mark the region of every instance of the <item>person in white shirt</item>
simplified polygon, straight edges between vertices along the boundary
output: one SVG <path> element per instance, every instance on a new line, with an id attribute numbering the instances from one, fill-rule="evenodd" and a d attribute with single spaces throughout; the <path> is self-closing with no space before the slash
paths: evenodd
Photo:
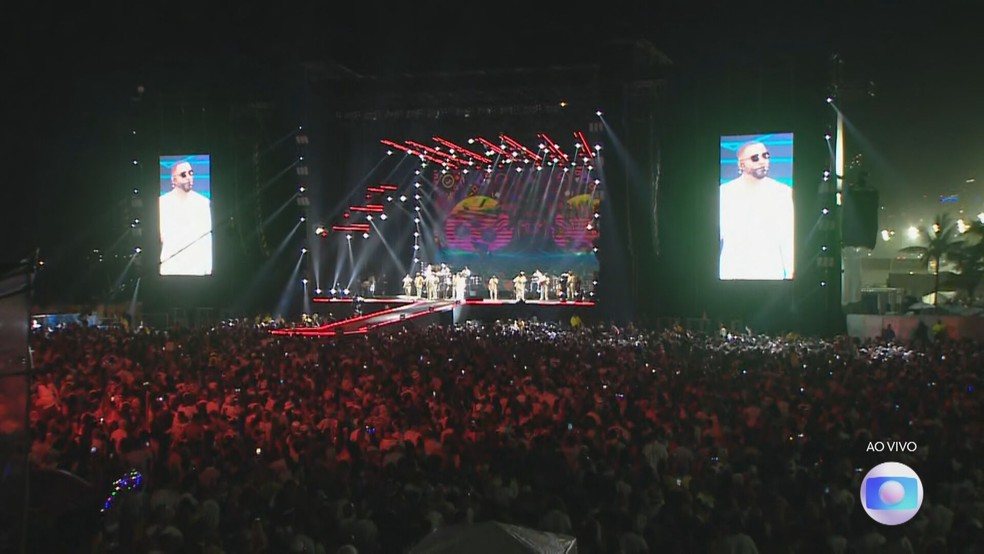
<path id="1" fill-rule="evenodd" d="M 794 211 L 792 188 L 768 176 L 771 154 L 762 142 L 750 142 L 741 146 L 737 152 L 740 176 L 720 186 L 720 258 L 719 275 L 721 279 L 771 280 L 792 279 L 794 269 Z"/>
<path id="2" fill-rule="evenodd" d="M 160 275 L 210 275 L 212 271 L 212 226 L 209 198 L 193 190 L 194 182 L 194 172 L 190 163 L 184 161 L 175 164 L 171 169 L 172 190 L 161 196 L 159 200 L 161 248 Z"/>

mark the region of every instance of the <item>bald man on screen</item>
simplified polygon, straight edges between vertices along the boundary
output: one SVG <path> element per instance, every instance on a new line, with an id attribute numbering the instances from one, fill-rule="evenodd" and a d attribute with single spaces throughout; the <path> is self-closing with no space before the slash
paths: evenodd
<path id="1" fill-rule="evenodd" d="M 159 198 L 161 244 L 160 275 L 210 275 L 212 271 L 212 229 L 209 199 L 194 190 L 194 170 L 189 162 L 183 161 L 175 164 L 171 169 L 172 189 Z"/>
<path id="2" fill-rule="evenodd" d="M 794 211 L 791 187 L 768 176 L 771 156 L 766 145 L 760 142 L 750 142 L 741 146 L 737 152 L 740 176 L 720 186 L 720 278 L 744 280 L 779 280 L 792 278 L 794 267 Z"/>

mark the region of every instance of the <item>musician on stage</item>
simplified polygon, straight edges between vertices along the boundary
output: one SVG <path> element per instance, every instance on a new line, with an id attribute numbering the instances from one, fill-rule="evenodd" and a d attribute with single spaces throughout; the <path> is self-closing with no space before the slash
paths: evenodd
<path id="1" fill-rule="evenodd" d="M 452 272 L 450 268 L 446 263 L 442 263 L 438 272 L 438 276 L 440 279 L 440 297 L 444 299 L 451 299 L 454 291 L 453 286 Z"/>
<path id="2" fill-rule="evenodd" d="M 496 275 L 493 274 L 488 281 L 489 299 L 496 301 L 498 300 L 498 288 L 499 280 Z"/>
<path id="3" fill-rule="evenodd" d="M 467 280 L 464 272 L 454 273 L 453 282 L 454 296 L 457 301 L 465 301 Z"/>
<path id="4" fill-rule="evenodd" d="M 527 282 L 527 278 L 524 271 L 522 271 L 513 279 L 515 296 L 517 301 L 521 300 L 525 301 L 525 289 Z"/>
<path id="5" fill-rule="evenodd" d="M 573 270 L 568 272 L 567 289 L 567 296 L 568 300 L 572 301 L 576 300 L 577 286 L 579 279 Z"/>
<path id="6" fill-rule="evenodd" d="M 541 274 L 539 278 L 539 301 L 547 301 L 549 298 L 549 289 L 551 280 L 548 274 Z"/>
<path id="7" fill-rule="evenodd" d="M 411 296 L 412 294 L 414 279 L 410 277 L 409 272 L 402 280 L 404 292 L 405 296 Z"/>
<path id="8" fill-rule="evenodd" d="M 415 295 L 417 299 L 422 298 L 425 280 L 421 272 L 417 272 L 413 282 L 416 294 Z"/>
<path id="9" fill-rule="evenodd" d="M 439 276 L 437 272 L 432 271 L 428 280 L 427 284 L 428 292 L 427 296 L 429 300 L 437 300 L 439 292 L 440 280 Z"/>

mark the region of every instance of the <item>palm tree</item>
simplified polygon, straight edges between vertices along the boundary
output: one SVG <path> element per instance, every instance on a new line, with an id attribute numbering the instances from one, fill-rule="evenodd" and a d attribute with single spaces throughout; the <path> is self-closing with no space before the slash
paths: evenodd
<path id="1" fill-rule="evenodd" d="M 941 263 L 956 253 L 963 243 L 957 230 L 957 222 L 948 214 L 944 213 L 936 216 L 932 225 L 919 230 L 919 239 L 925 244 L 917 246 L 911 246 L 900 249 L 900 253 L 912 254 L 925 261 L 934 274 L 934 306 L 938 306 L 938 297 L 940 277 L 939 272 Z"/>
<path id="2" fill-rule="evenodd" d="M 961 247 L 951 257 L 960 272 L 959 282 L 967 293 L 969 302 L 973 302 L 975 290 L 984 279 L 984 224 L 978 221 L 973 221 L 965 226 L 964 237 Z"/>

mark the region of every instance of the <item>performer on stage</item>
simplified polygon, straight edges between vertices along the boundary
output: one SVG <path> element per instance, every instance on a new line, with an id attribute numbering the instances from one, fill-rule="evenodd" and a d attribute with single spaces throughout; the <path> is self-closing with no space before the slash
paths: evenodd
<path id="1" fill-rule="evenodd" d="M 514 287 L 515 297 L 517 301 L 521 300 L 525 301 L 525 289 L 527 282 L 527 278 L 524 271 L 522 271 L 513 279 Z"/>
<path id="2" fill-rule="evenodd" d="M 425 281 L 423 275 L 419 271 L 414 278 L 413 282 L 415 290 L 415 295 L 417 299 L 422 298 Z"/>
<path id="3" fill-rule="evenodd" d="M 403 284 L 403 288 L 405 296 L 411 296 L 414 282 L 413 278 L 410 277 L 409 272 L 402 280 Z"/>
<path id="4" fill-rule="evenodd" d="M 493 274 L 488 282 L 489 299 L 497 301 L 498 299 L 498 288 L 499 280 L 496 275 Z"/>
<path id="5" fill-rule="evenodd" d="M 453 284 L 455 297 L 455 300 L 461 301 L 465 301 L 466 291 L 467 279 L 463 271 L 458 273 L 454 274 L 454 280 Z"/>
<path id="6" fill-rule="evenodd" d="M 549 298 L 550 276 L 546 274 L 541 274 L 539 280 L 539 301 L 547 301 Z"/>
<path id="7" fill-rule="evenodd" d="M 428 281 L 428 300 L 437 300 L 439 296 L 440 279 L 437 272 L 432 271 L 430 277 Z"/>
<path id="8" fill-rule="evenodd" d="M 438 271 L 438 275 L 440 279 L 439 287 L 440 293 L 440 298 L 445 299 L 452 299 L 454 291 L 453 286 L 453 274 L 450 268 L 446 263 L 442 263 Z"/>
<path id="9" fill-rule="evenodd" d="M 577 286 L 578 279 L 576 274 L 572 270 L 568 272 L 567 289 L 567 297 L 570 302 L 576 300 Z"/>

